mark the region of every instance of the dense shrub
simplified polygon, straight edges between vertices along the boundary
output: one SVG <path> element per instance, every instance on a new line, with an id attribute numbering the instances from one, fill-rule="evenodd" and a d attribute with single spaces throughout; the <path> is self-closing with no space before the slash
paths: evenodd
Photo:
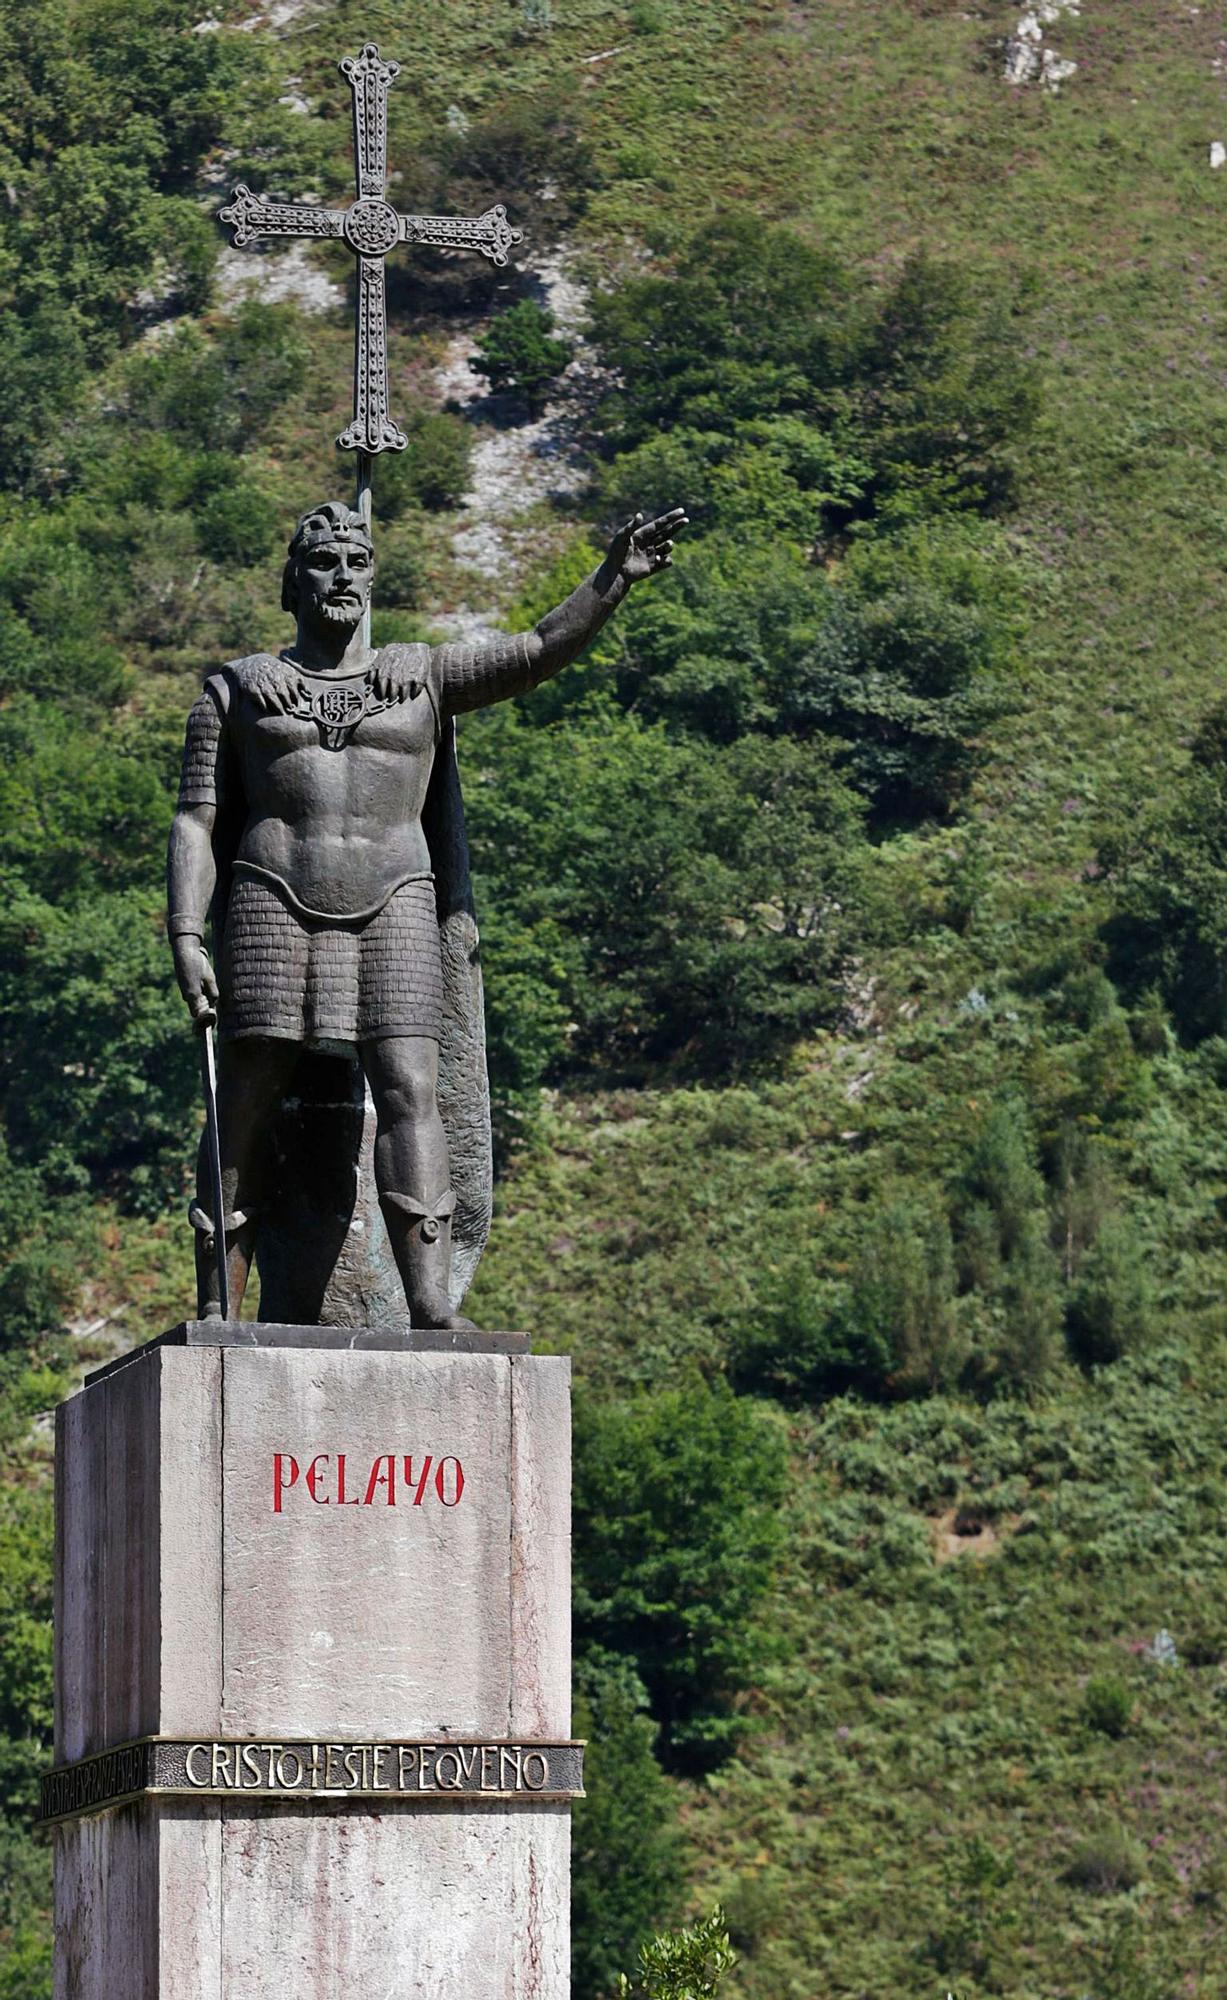
<path id="1" fill-rule="evenodd" d="M 850 1280 L 845 1285 L 821 1284 L 800 1260 L 790 1263 L 764 1297 L 732 1330 L 730 1365 L 737 1383 L 788 1398 L 796 1394 L 815 1401 L 851 1389 L 874 1395 L 923 1392 L 956 1383 L 966 1360 L 966 1343 L 958 1318 L 952 1243 L 948 1219 L 938 1202 L 904 1197 L 884 1201 L 868 1222 Z"/>
<path id="2" fill-rule="evenodd" d="M 769 1647 L 763 1617 L 781 1537 L 777 1511 L 785 1489 L 787 1457 L 776 1424 L 723 1389 L 696 1388 L 620 1404 L 589 1407 L 577 1426 L 574 1498 L 575 1617 L 578 1641 L 622 1653 L 635 1663 L 662 1731 L 662 1751 L 673 1766 L 702 1770 L 725 1759 L 743 1727 L 736 1701 L 760 1672 Z"/>
<path id="3" fill-rule="evenodd" d="M 730 1945 L 727 1924 L 723 1911 L 717 1906 L 710 1916 L 681 1931 L 652 1938 L 641 1947 L 636 1975 L 633 1981 L 624 1975 L 618 1987 L 619 2000 L 713 2000 L 723 1985 L 724 1977 L 738 1962 Z"/>
<path id="4" fill-rule="evenodd" d="M 468 487 L 472 457 L 472 435 L 467 425 L 456 414 L 422 410 L 410 413 L 403 424 L 409 441 L 404 451 L 382 454 L 372 483 L 373 512 L 381 523 L 395 520 L 411 508 L 435 510 L 458 507 Z M 382 535 L 378 555 L 382 577 L 385 566 Z"/>
<path id="5" fill-rule="evenodd" d="M 682 1889 L 681 1849 L 670 1788 L 652 1752 L 658 1728 L 647 1713 L 647 1695 L 629 1660 L 598 1650 L 580 1656 L 576 1664 L 573 1730 L 588 1741 L 585 1753 L 585 1796 L 572 1811 L 572 1978 L 577 1992 L 597 1998 L 613 1993 L 620 1969 L 630 1962 L 641 1942 L 674 1914 Z"/>
<path id="6" fill-rule="evenodd" d="M 1133 1695 L 1125 1684 L 1114 1676 L 1096 1676 L 1089 1680 L 1083 1693 L 1082 1718 L 1091 1730 L 1113 1739 L 1121 1738 L 1128 1730 L 1134 1711 Z"/>
<path id="7" fill-rule="evenodd" d="M 581 214 L 598 177 L 592 152 L 580 131 L 572 90 L 520 88 L 510 95 L 500 90 L 490 111 L 449 121 L 430 117 L 414 151 L 400 154 L 399 205 L 418 213 L 480 214 L 496 203 L 505 204 L 511 220 L 538 252 L 554 244 Z M 392 309 L 488 310 L 495 298 L 506 295 L 507 276 L 482 257 L 453 257 L 416 245 L 412 257 L 387 260 L 388 297 Z"/>
<path id="8" fill-rule="evenodd" d="M 1193 762 L 1164 800 L 1117 827 L 1101 846 L 1101 859 L 1107 871 L 1116 906 L 1105 927 L 1111 973 L 1126 996 L 1138 1002 L 1153 990 L 1162 995 L 1182 1036 L 1192 1043 L 1227 1032 L 1227 763 L 1222 752 L 1227 733 L 1226 705 L 1209 714 L 1194 744 Z"/>
<path id="9" fill-rule="evenodd" d="M 961 530 L 928 528 L 866 545 L 851 556 L 807 657 L 800 664 L 793 706 L 796 719 L 819 725 L 847 743 L 846 762 L 857 783 L 887 817 L 945 816 L 959 800 L 980 760 L 982 732 L 1002 708 L 1017 628 L 1008 573 L 992 543 Z"/>
<path id="10" fill-rule="evenodd" d="M 703 468 L 729 463 L 715 440 L 728 437 L 736 461 L 751 444 L 783 460 L 783 476 L 803 494 L 829 489 L 808 516 L 816 533 L 885 511 L 895 520 L 962 507 L 980 511 L 1000 507 L 1014 491 L 1020 447 L 1037 415 L 1036 381 L 1005 301 L 982 306 L 961 274 L 927 257 L 911 258 L 866 315 L 836 261 L 781 227 L 766 227 L 749 216 L 724 216 L 705 226 L 680 253 L 673 274 L 636 278 L 592 301 L 593 336 L 600 358 L 619 383 L 601 415 L 609 455 L 627 454 L 667 436 L 679 440 L 674 467 L 688 454 L 704 488 Z M 801 425 L 772 428 L 791 416 Z"/>
<path id="11" fill-rule="evenodd" d="M 486 377 L 495 393 L 513 392 L 526 404 L 531 414 L 539 414 L 544 408 L 551 388 L 568 365 L 573 351 L 571 343 L 555 334 L 553 315 L 533 300 L 522 300 L 495 316 L 478 343 L 470 365 Z"/>
<path id="12" fill-rule="evenodd" d="M 558 1019 L 560 999 L 573 1026 L 571 1054 L 633 1076 L 653 1064 L 673 1061 L 706 1073 L 749 1066 L 839 1008 L 839 981 L 857 908 L 859 803 L 833 770 L 829 752 L 748 739 L 717 755 L 680 742 L 602 704 L 550 729 L 497 710 L 464 732 L 466 786 L 480 906 L 517 914 L 515 931 L 499 916 L 489 939 L 491 1030 L 495 1045 L 513 1056 L 521 1083 L 535 1080 L 524 1065 L 544 1057 L 550 1037 L 529 1027 Z M 516 1001 L 517 1020 L 503 1017 L 509 997 Z M 519 956 L 508 965 L 499 954 L 509 945 Z"/>
<path id="13" fill-rule="evenodd" d="M 24 493 L 53 487 L 61 477 L 67 418 L 89 384 L 85 369 L 103 359 L 131 327 L 133 298 L 145 284 L 197 308 L 206 298 L 219 235 L 193 199 L 200 162 L 219 143 L 237 140 L 237 172 L 262 144 L 275 140 L 284 165 L 308 175 L 312 136 L 276 102 L 283 84 L 260 38 L 195 32 L 198 16 L 183 0 L 141 0 L 82 9 L 68 0 L 47 0 L 36 8 L 8 8 L 0 25 L 0 157 L 10 197 L 0 222 L 6 385 L 2 482 Z"/>
<path id="14" fill-rule="evenodd" d="M 849 346 L 844 283 L 835 261 L 790 233 L 747 216 L 725 216 L 701 229 L 680 254 L 673 273 L 638 277 L 592 299 L 593 339 L 603 364 L 617 377 L 618 388 L 603 412 L 603 434 L 612 453 L 627 452 L 655 435 L 693 430 L 737 433 L 747 421 L 796 411 L 828 420 L 838 411 Z"/>
<path id="15" fill-rule="evenodd" d="M 1120 1217 L 1107 1220 L 1085 1256 L 1066 1305 L 1066 1323 L 1071 1347 L 1077 1359 L 1089 1366 L 1117 1361 L 1127 1352 L 1146 1343 L 1152 1330 L 1155 1313 L 1155 1292 L 1145 1247 L 1139 1240 L 1136 1228 Z"/>
<path id="16" fill-rule="evenodd" d="M 1088 1835 L 1072 1852 L 1062 1878 L 1073 1886 L 1092 1894 L 1104 1896 L 1125 1892 L 1136 1887 L 1142 1881 L 1145 1870 L 1145 1853 L 1136 1841 L 1114 1824 L 1105 1822 Z"/>

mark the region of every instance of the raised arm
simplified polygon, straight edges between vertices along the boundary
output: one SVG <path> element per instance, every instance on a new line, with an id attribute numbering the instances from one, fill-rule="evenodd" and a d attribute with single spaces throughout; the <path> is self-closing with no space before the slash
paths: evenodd
<path id="1" fill-rule="evenodd" d="M 445 715 L 480 708 L 537 686 L 566 667 L 588 646 L 633 584 L 671 565 L 674 538 L 688 524 L 683 509 L 677 508 L 646 524 L 638 513 L 613 538 L 601 564 L 562 604 L 548 612 L 533 630 L 482 646 L 449 645 L 437 648 L 431 662 Z"/>

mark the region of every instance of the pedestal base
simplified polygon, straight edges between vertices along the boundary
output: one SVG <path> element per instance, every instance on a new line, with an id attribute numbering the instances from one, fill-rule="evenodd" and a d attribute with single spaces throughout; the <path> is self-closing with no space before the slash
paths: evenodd
<path id="1" fill-rule="evenodd" d="M 149 1347 L 63 1404 L 57 1419 L 57 1765 L 75 1768 L 49 1787 L 56 1851 L 57 2000 L 332 2000 L 351 1992 L 445 2000 L 563 2000 L 568 1991 L 568 1791 L 580 1782 L 569 1734 L 569 1376 L 565 1360 L 519 1354 L 170 1345 Z M 127 1758 L 80 1764 L 131 1743 Z"/>
<path id="2" fill-rule="evenodd" d="M 403 2000 L 564 2000 L 568 1992 L 568 1808 L 563 1804 L 524 1810 L 467 1806 L 455 1811 L 393 1803 L 374 1813 L 316 1806 L 308 1812 L 210 1801 L 200 1805 L 148 1802 L 56 1828 L 57 2000 L 343 2000 L 350 1994 Z"/>

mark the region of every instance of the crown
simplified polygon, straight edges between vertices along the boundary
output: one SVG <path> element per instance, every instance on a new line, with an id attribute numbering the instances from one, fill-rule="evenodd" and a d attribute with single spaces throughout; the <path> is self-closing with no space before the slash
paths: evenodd
<path id="1" fill-rule="evenodd" d="M 373 547 L 370 527 L 362 514 L 339 501 L 329 501 L 311 509 L 300 518 L 289 546 L 289 555 L 293 558 L 310 548 L 326 543 L 345 541 L 360 541 L 368 547 Z"/>

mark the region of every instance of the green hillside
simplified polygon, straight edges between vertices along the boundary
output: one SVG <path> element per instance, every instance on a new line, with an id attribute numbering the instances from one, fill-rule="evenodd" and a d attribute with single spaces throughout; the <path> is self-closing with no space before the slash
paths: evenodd
<path id="1" fill-rule="evenodd" d="M 670 577 L 638 595 L 580 664 L 520 708 L 469 719 L 461 742 L 485 949 L 500 1166 L 497 1221 L 470 1305 L 480 1324 L 523 1327 L 575 1361 L 577 1726 L 592 1738 L 590 1799 L 576 1816 L 576 2000 L 606 2000 L 645 1935 L 724 1905 L 737 1958 L 728 1999 L 1207 2000 L 1226 1994 L 1227 1446 L 1227 714 L 1219 672 L 1226 519 L 1215 476 L 1227 436 L 1227 167 L 1227 14 L 1178 0 L 1085 0 L 1044 27 L 1068 73 L 1057 91 L 1003 74 L 1022 0 L 453 0 L 439 9 L 226 6 L 205 33 L 181 0 L 15 0 L 0 11 L 0 352 L 10 393 L 0 411 L 0 1518 L 0 2000 L 48 1995 L 48 1864 L 28 1817 L 50 1736 L 49 1409 L 94 1360 L 179 1318 L 191 1298 L 185 1192 L 196 1121 L 194 1057 L 161 933 L 161 862 L 187 701 L 219 659 L 280 638 L 280 551 L 301 507 L 351 479 L 330 442 L 349 412 L 349 256 L 322 246 L 291 268 L 265 258 L 251 299 L 211 217 L 231 184 L 348 200 L 348 95 L 334 61 L 369 36 L 404 62 L 389 121 L 398 206 L 474 213 L 500 199 L 527 234 L 520 274 L 420 253 L 390 266 L 394 401 L 411 449 L 379 470 L 376 642 L 534 618 L 580 575 L 628 505 L 688 504 L 694 527 Z M 483 403 L 466 357 L 481 352 L 497 395 Z"/>

